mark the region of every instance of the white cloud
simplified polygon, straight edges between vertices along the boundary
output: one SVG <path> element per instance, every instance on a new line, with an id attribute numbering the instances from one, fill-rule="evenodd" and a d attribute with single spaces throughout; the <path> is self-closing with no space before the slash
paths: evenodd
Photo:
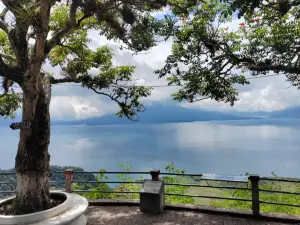
<path id="1" fill-rule="evenodd" d="M 85 98 L 78 96 L 72 96 L 70 92 L 70 96 L 53 96 L 51 102 L 50 107 L 51 117 L 54 119 L 59 120 L 80 119 L 84 119 L 90 117 L 96 117 L 115 112 L 117 111 L 116 105 L 99 98 L 100 97 L 96 95 L 92 95 L 87 98 Z"/>
<path id="2" fill-rule="evenodd" d="M 273 111 L 300 104 L 300 92 L 293 87 L 286 89 L 290 85 L 284 76 L 275 76 L 264 78 L 250 80 L 252 84 L 238 87 L 239 92 L 239 100 L 233 108 L 228 104 L 207 100 L 191 104 L 183 103 L 177 103 L 185 107 L 202 108 L 216 110 L 259 111 Z M 137 78 L 136 84 L 149 86 L 156 85 L 167 85 L 165 78 L 159 80 L 154 72 L 154 70 L 162 68 L 166 57 L 171 53 L 172 39 L 159 43 L 146 54 L 133 55 L 131 52 L 125 50 L 121 51 L 118 43 L 99 35 L 97 31 L 93 31 L 88 34 L 92 41 L 88 45 L 94 49 L 103 45 L 107 45 L 114 50 L 114 54 L 113 61 L 115 65 L 131 65 L 136 66 L 134 77 Z M 51 114 L 54 119 L 83 118 L 98 116 L 118 111 L 117 105 L 113 103 L 106 98 L 100 96 L 89 90 L 78 87 L 60 85 L 56 85 L 53 89 L 53 96 L 51 106 Z M 150 104 L 153 102 L 163 102 L 172 100 L 171 94 L 179 88 L 175 87 L 158 87 L 153 90 L 152 94 L 149 98 L 142 100 L 146 104 Z M 226 25 L 231 30 L 237 30 L 242 19 L 236 19 Z M 58 75 L 60 70 L 47 65 L 44 67 Z M 158 12 L 156 16 L 161 15 L 169 10 L 166 8 L 164 12 Z M 252 77 L 249 73 L 245 77 Z"/>
<path id="3" fill-rule="evenodd" d="M 246 88 L 239 88 L 240 92 L 239 97 L 239 101 L 232 107 L 228 104 L 213 101 L 209 100 L 205 100 L 190 104 L 184 103 L 181 105 L 187 107 L 200 108 L 204 108 L 218 110 L 225 110 L 248 111 L 273 111 L 282 109 L 300 104 L 300 98 L 299 100 L 300 92 L 294 87 L 286 88 L 291 85 L 286 80 L 285 76 L 276 76 L 272 77 L 269 77 L 250 80 L 251 84 Z M 250 77 L 250 75 L 246 75 L 246 77 Z"/>
<path id="4" fill-rule="evenodd" d="M 118 106 L 104 97 L 101 97 L 90 90 L 82 88 L 78 86 L 67 84 L 63 84 L 61 85 L 54 85 L 52 93 L 53 95 L 51 105 L 51 115 L 53 119 L 74 119 L 91 117 L 95 116 L 99 116 L 110 113 L 114 113 L 118 111 Z M 112 41 L 108 41 L 105 37 L 101 36 L 95 31 L 89 33 L 89 37 L 93 40 L 88 45 L 93 49 L 105 45 L 107 45 L 114 50 L 114 54 L 113 61 L 115 65 L 131 65 L 136 66 L 134 77 L 137 79 L 135 84 L 148 86 L 157 85 L 165 85 L 168 83 L 164 78 L 160 79 L 154 74 L 154 70 L 162 68 L 164 61 L 171 50 L 171 41 L 160 43 L 146 54 L 133 55 L 131 52 L 124 50 L 120 50 L 118 43 Z M 154 101 L 165 101 L 171 99 L 171 95 L 176 88 L 172 87 L 168 87 L 166 88 L 160 88 L 154 89 L 151 96 L 143 100 L 146 104 L 150 104 Z M 60 69 L 57 67 L 53 69 L 49 63 L 44 66 L 44 69 L 53 73 L 55 77 L 59 77 Z M 82 110 L 83 107 L 87 110 Z"/>
<path id="5" fill-rule="evenodd" d="M 231 108 L 228 104 L 207 100 L 191 104 L 183 103 L 181 105 L 187 107 L 212 109 L 217 110 L 259 111 L 257 110 L 268 111 L 277 110 L 300 104 L 300 92 L 294 87 L 288 88 L 290 84 L 283 75 L 271 77 L 251 80 L 251 84 L 239 88 L 240 93 L 238 102 Z M 77 119 L 104 115 L 110 113 L 115 113 L 118 109 L 117 105 L 113 103 L 106 98 L 100 96 L 89 90 L 79 87 L 63 85 L 55 85 L 52 90 L 53 95 L 50 107 L 52 119 Z M 157 79 L 157 75 L 152 72 L 163 67 L 166 57 L 170 54 L 171 50 L 172 39 L 160 43 L 147 54 L 132 55 L 129 51 L 120 51 L 119 44 L 102 36 L 96 31 L 91 31 L 89 34 L 90 41 L 89 46 L 94 49 L 103 45 L 107 45 L 114 49 L 114 56 L 113 60 L 116 65 L 136 65 L 135 77 L 139 79 L 135 82 L 139 85 L 163 85 L 167 84 L 166 79 Z M 173 87 L 167 87 L 165 88 L 154 88 L 151 96 L 143 101 L 147 104 L 157 102 L 170 101 L 171 95 L 179 88 Z M 233 19 L 232 22 L 222 25 L 222 27 L 228 26 L 230 31 L 235 31 L 239 28 L 239 23 L 244 21 L 242 17 L 241 19 Z M 56 77 L 59 76 L 59 67 L 53 68 L 48 63 L 43 68 L 48 71 L 53 72 Z M 164 7 L 163 11 L 159 11 L 151 14 L 157 18 L 161 18 L 165 13 L 169 13 L 169 9 Z M 245 76 L 250 78 L 250 73 Z M 4 6 L 0 3 L 0 9 Z"/>
<path id="6" fill-rule="evenodd" d="M 164 15 L 169 14 L 171 13 L 170 8 L 171 7 L 166 6 L 168 7 L 165 7 L 161 10 L 154 12 L 151 13 L 152 16 L 158 19 L 161 19 Z"/>

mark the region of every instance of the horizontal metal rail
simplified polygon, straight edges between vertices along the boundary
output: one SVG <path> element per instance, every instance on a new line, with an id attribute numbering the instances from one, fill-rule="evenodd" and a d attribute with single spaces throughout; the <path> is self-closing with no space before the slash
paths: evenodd
<path id="1" fill-rule="evenodd" d="M 202 177 L 204 175 L 202 174 L 195 174 L 183 173 L 185 174 L 179 173 L 160 173 L 160 175 L 164 175 L 179 176 L 198 176 Z"/>
<path id="2" fill-rule="evenodd" d="M 2 194 L 5 193 L 3 194 L 8 193 L 15 193 L 15 191 L 0 191 L 0 194 Z"/>
<path id="3" fill-rule="evenodd" d="M 231 198 L 222 197 L 212 196 L 207 196 L 195 195 L 179 194 L 169 193 L 165 193 L 165 195 L 176 196 L 186 197 L 201 198 L 217 199 L 220 200 L 229 200 L 244 201 L 251 202 L 251 200 L 249 199 Z M 110 191 L 92 190 L 75 190 L 72 192 L 79 193 L 110 193 L 127 194 L 140 194 L 140 192 L 132 191 Z"/>
<path id="4" fill-rule="evenodd" d="M 116 184 L 114 183 L 121 184 L 141 184 L 144 182 L 134 181 L 78 181 L 75 180 L 71 182 L 74 183 L 82 183 L 95 184 L 99 183 L 98 184 L 104 183 L 109 184 Z"/>
<path id="5" fill-rule="evenodd" d="M 201 181 L 218 181 L 222 182 L 235 183 L 242 183 L 246 184 L 248 182 L 245 182 L 237 180 L 229 180 L 215 179 L 201 179 Z"/>
<path id="6" fill-rule="evenodd" d="M 128 171 L 122 172 L 101 172 L 99 171 L 95 172 L 79 171 L 73 171 L 73 174 L 79 174 L 77 173 L 84 174 L 143 174 L 150 175 L 150 171 L 148 172 L 126 172 Z"/>
<path id="7" fill-rule="evenodd" d="M 279 205 L 283 206 L 296 207 L 300 207 L 300 205 L 295 204 L 283 203 L 277 202 L 263 201 L 258 201 L 262 204 L 266 204 Z"/>
<path id="8" fill-rule="evenodd" d="M 3 175 L 16 175 L 16 172 L 0 172 L 0 176 Z"/>
<path id="9" fill-rule="evenodd" d="M 74 190 L 71 192 L 80 193 L 94 193 L 92 192 L 99 193 L 116 193 L 123 194 L 121 193 L 128 194 L 138 194 L 141 192 L 131 191 L 109 191 L 93 190 Z"/>
<path id="10" fill-rule="evenodd" d="M 0 185 L 5 185 L 14 184 L 15 186 L 16 182 L 0 182 Z"/>
<path id="11" fill-rule="evenodd" d="M 79 173 L 86 174 L 137 174 L 150 175 L 150 171 L 146 172 L 138 172 L 122 171 L 121 172 L 115 171 L 104 171 L 106 172 L 99 171 L 95 172 L 79 171 L 73 171 L 74 174 Z M 186 174 L 178 173 L 158 173 L 161 175 L 178 176 L 203 176 L 203 174 L 190 174 L 184 173 Z"/>
<path id="12" fill-rule="evenodd" d="M 172 183 L 173 184 L 169 183 L 165 183 L 165 185 L 170 186 L 178 186 L 195 187 L 212 188 L 220 189 L 224 189 L 239 190 L 251 191 L 251 189 L 249 188 L 231 187 L 225 186 L 216 186 L 204 185 L 188 184 Z"/>
<path id="13" fill-rule="evenodd" d="M 189 184 L 171 183 L 165 183 L 166 186 L 177 186 L 194 187 L 211 188 L 222 189 L 239 190 L 251 191 L 251 189 L 249 188 L 234 187 L 222 186 L 217 186 L 203 185 Z M 72 183 L 78 183 L 95 184 L 133 184 L 143 184 L 143 182 L 141 181 L 79 181 L 73 180 Z"/>
<path id="14" fill-rule="evenodd" d="M 260 181 L 270 181 L 285 182 L 296 183 L 300 183 L 300 179 L 292 178 L 281 178 L 265 177 L 260 177 Z"/>
<path id="15" fill-rule="evenodd" d="M 0 172 L 0 176 L 3 175 L 16 175 L 16 172 Z M 65 171 L 52 171 L 54 172 L 51 171 L 52 174 L 64 174 Z"/>
<path id="16" fill-rule="evenodd" d="M 169 193 L 165 193 L 165 195 L 176 196 L 188 197 L 197 198 L 207 198 L 212 199 L 227 200 L 232 200 L 241 201 L 252 202 L 252 200 L 250 199 L 233 198 L 222 197 L 214 196 L 208 196 L 196 195 L 180 194 Z"/>
<path id="17" fill-rule="evenodd" d="M 264 192 L 274 193 L 283 194 L 299 195 L 300 195 L 300 193 L 296 192 L 281 191 L 272 190 L 260 189 L 259 190 L 259 191 Z"/>
<path id="18" fill-rule="evenodd" d="M 16 182 L 0 182 L 0 185 L 7 185 L 11 184 L 16 185 Z M 65 184 L 65 182 L 63 181 L 50 181 L 50 183 L 57 184 Z"/>

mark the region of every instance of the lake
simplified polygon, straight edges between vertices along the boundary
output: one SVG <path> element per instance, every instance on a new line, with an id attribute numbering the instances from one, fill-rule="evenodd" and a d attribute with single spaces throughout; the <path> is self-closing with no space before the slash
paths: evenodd
<path id="1" fill-rule="evenodd" d="M 300 119 L 261 119 L 259 120 L 225 121 L 161 124 L 149 124 L 90 126 L 52 126 L 50 150 L 52 165 L 70 165 L 82 167 L 87 170 L 97 171 L 101 168 L 112 171 L 120 171 L 118 164 L 127 161 L 135 171 L 143 171 L 153 169 L 164 170 L 165 166 L 173 161 L 176 167 L 192 173 L 209 173 L 241 175 L 247 172 L 270 176 L 272 171 L 281 176 L 300 177 Z M 1 126 L 0 131 L 0 169 L 7 169 L 14 167 L 14 159 L 18 143 L 19 132 Z"/>

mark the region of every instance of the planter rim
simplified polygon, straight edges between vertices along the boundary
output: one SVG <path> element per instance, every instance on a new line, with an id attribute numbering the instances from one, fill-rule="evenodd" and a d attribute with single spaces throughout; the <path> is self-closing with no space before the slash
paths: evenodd
<path id="1" fill-rule="evenodd" d="M 86 199 L 78 195 L 66 193 L 61 191 L 51 191 L 50 194 L 57 194 L 61 195 L 62 194 L 66 196 L 66 200 L 62 203 L 55 207 L 39 212 L 21 215 L 0 215 L 0 225 L 9 225 L 26 224 L 43 225 L 66 224 L 71 221 L 83 214 L 86 210 L 88 206 L 88 203 Z M 0 204 L 11 200 L 15 198 L 15 196 L 0 201 Z"/>

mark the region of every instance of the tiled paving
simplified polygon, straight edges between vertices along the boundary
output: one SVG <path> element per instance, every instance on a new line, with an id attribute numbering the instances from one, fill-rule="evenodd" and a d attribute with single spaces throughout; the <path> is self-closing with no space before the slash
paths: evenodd
<path id="1" fill-rule="evenodd" d="M 281 223 L 262 221 L 253 220 L 241 218 L 231 217 L 226 216 L 222 215 L 214 215 L 196 212 L 184 211 L 174 211 L 166 210 L 163 214 L 155 216 L 156 215 L 147 215 L 140 212 L 139 207 L 131 206 L 90 206 L 86 214 L 88 218 L 88 225 L 155 225 L 281 225 L 286 223 Z"/>

